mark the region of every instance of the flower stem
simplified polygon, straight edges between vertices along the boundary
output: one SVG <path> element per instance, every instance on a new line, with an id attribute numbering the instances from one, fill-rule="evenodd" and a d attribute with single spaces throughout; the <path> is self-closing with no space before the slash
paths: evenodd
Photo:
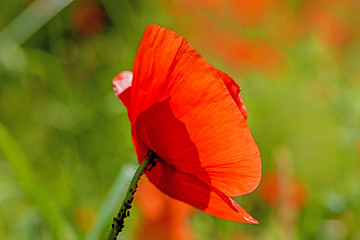
<path id="1" fill-rule="evenodd" d="M 155 167 L 155 161 L 156 153 L 155 153 L 150 150 L 146 156 L 148 157 L 139 165 L 131 181 L 125 196 L 118 213 L 116 217 L 113 218 L 113 222 L 111 226 L 111 230 L 109 234 L 107 239 L 110 240 L 116 240 L 117 236 L 122 230 L 124 226 L 124 222 L 125 218 L 129 216 L 130 212 L 129 211 L 132 206 L 133 197 L 135 193 L 138 186 L 137 183 L 142 175 L 148 170 L 149 171 L 151 170 L 154 165 Z M 147 169 L 148 165 L 150 167 Z"/>

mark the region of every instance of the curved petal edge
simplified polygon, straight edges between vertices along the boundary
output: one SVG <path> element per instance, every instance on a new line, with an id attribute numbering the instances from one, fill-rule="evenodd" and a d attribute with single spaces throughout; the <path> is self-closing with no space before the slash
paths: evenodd
<path id="1" fill-rule="evenodd" d="M 121 100 L 127 109 L 129 109 L 130 103 L 130 91 L 132 83 L 133 76 L 132 72 L 128 71 L 123 71 L 113 78 L 113 87 L 115 95 Z"/>

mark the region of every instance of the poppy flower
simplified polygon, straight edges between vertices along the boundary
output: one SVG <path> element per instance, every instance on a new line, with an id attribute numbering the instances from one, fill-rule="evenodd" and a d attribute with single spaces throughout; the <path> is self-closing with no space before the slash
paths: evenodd
<path id="1" fill-rule="evenodd" d="M 72 23 L 75 29 L 81 34 L 85 36 L 91 36 L 96 34 L 102 31 L 106 25 L 107 19 L 106 13 L 100 3 L 93 1 L 85 1 L 74 5 L 74 8 L 72 9 L 71 16 Z"/>
<path id="2" fill-rule="evenodd" d="M 272 11 L 271 11 L 274 6 L 278 5 L 279 1 L 275 0 L 269 1 L 271 0 L 260 0 L 246 1 L 242 1 L 232 0 L 231 5 L 235 10 L 234 14 L 236 18 L 240 21 L 241 24 L 247 26 L 252 25 L 263 24 L 268 16 L 270 15 Z"/>
<path id="3" fill-rule="evenodd" d="M 160 190 L 172 198 L 185 202 L 205 212 L 220 218 L 247 223 L 258 223 L 248 213 L 228 196 L 240 196 L 251 192 L 258 186 L 261 176 L 261 164 L 259 150 L 251 134 L 246 121 L 246 110 L 239 94 L 240 88 L 233 79 L 223 72 L 206 62 L 196 50 L 192 48 L 186 39 L 171 31 L 156 25 L 151 25 L 146 28 L 134 62 L 133 72 L 122 72 L 113 79 L 115 93 L 122 101 L 127 108 L 132 130 L 132 137 L 139 163 L 145 160 L 144 156 L 150 150 L 156 153 L 156 166 L 150 171 L 146 172 L 148 179 Z"/>
<path id="4" fill-rule="evenodd" d="M 141 216 L 141 220 L 135 231 L 135 239 L 148 240 L 183 240 L 196 239 L 195 234 L 190 224 L 190 217 L 195 210 L 196 209 L 187 204 L 169 197 L 156 188 L 155 186 L 146 179 L 142 179 L 139 184 L 139 189 L 136 195 L 135 202 L 140 211 Z"/>
<path id="5" fill-rule="evenodd" d="M 74 216 L 74 222 L 78 229 L 82 231 L 83 232 L 88 232 L 92 227 L 97 217 L 97 215 L 93 208 L 92 208 L 89 206 L 85 205 L 81 205 L 75 209 Z"/>
<path id="6" fill-rule="evenodd" d="M 310 26 L 312 27 L 315 32 L 323 41 L 331 46 L 335 47 L 339 47 L 344 46 L 350 41 L 351 37 L 351 32 L 348 26 L 340 19 L 330 13 L 325 12 L 321 10 L 309 10 L 306 16 Z"/>
<path id="7" fill-rule="evenodd" d="M 226 61 L 232 66 L 237 68 L 241 67 L 244 69 L 253 69 L 269 75 L 279 72 L 283 68 L 284 62 L 284 58 L 281 52 L 266 39 L 256 38 L 248 38 L 239 35 L 233 31 L 220 31 L 216 30 L 211 35 L 211 40 L 209 40 L 213 46 L 216 46 L 215 51 L 217 55 Z"/>
<path id="8" fill-rule="evenodd" d="M 271 171 L 265 174 L 264 174 L 261 186 L 259 188 L 259 193 L 261 198 L 266 202 L 272 206 L 278 206 L 280 202 L 280 204 L 285 204 L 292 209 L 299 210 L 303 208 L 306 204 L 307 200 L 307 196 L 306 189 L 303 183 L 298 179 L 294 177 L 290 179 L 285 183 L 283 183 L 284 179 L 283 180 L 276 171 Z"/>

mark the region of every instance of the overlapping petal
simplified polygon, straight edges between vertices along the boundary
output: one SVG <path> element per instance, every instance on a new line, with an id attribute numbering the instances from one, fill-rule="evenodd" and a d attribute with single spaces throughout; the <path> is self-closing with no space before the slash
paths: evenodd
<path id="1" fill-rule="evenodd" d="M 252 223 L 259 223 L 234 201 L 223 193 L 223 192 L 209 184 L 201 180 L 196 176 L 176 169 L 169 164 L 163 163 L 151 171 L 147 174 L 151 182 L 153 182 L 158 188 L 169 196 L 187 203 L 205 212 L 220 218 L 241 222 Z"/>
<path id="2" fill-rule="evenodd" d="M 215 68 L 215 70 L 217 73 L 220 79 L 223 81 L 227 88 L 230 94 L 237 105 L 240 111 L 243 115 L 246 120 L 248 116 L 247 114 L 247 110 L 245 106 L 244 105 L 243 100 L 240 95 L 240 91 L 241 89 L 237 83 L 229 76 L 225 73 Z"/>
<path id="3" fill-rule="evenodd" d="M 132 72 L 128 71 L 122 71 L 124 72 L 120 72 L 117 76 L 113 78 L 113 87 L 115 94 L 123 103 L 127 109 L 129 109 L 130 101 L 130 95 L 132 82 L 133 76 Z"/>

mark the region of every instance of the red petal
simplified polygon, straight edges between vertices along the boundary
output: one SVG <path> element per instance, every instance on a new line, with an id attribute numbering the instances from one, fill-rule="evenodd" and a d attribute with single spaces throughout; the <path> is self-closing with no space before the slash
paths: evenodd
<path id="1" fill-rule="evenodd" d="M 148 178 L 162 191 L 171 197 L 187 203 L 201 210 L 217 217 L 234 221 L 250 223 L 259 223 L 253 218 L 242 208 L 234 201 L 228 197 L 222 192 L 206 183 L 195 176 L 181 171 L 172 167 L 172 166 L 160 160 L 155 168 L 148 172 L 147 173 Z"/>
<path id="2" fill-rule="evenodd" d="M 177 162 L 182 164 L 184 170 L 187 166 L 191 170 L 195 167 L 200 167 L 199 155 L 195 145 L 191 140 L 187 131 L 185 124 L 180 121 L 174 116 L 170 106 L 170 99 L 158 103 L 156 103 L 140 114 L 136 120 L 134 128 L 137 134 L 133 136 L 138 136 L 136 141 L 139 146 L 136 150 L 140 151 L 138 155 L 142 161 L 144 154 L 150 149 L 157 153 L 160 158 L 168 162 Z"/>
<path id="3" fill-rule="evenodd" d="M 132 72 L 128 71 L 122 71 L 124 72 L 120 72 L 117 76 L 113 78 L 113 87 L 115 95 L 121 100 L 127 109 L 129 109 L 130 101 L 130 96 L 132 80 L 133 76 Z"/>
<path id="4" fill-rule="evenodd" d="M 214 68 L 216 71 L 218 75 L 222 80 L 226 86 L 230 94 L 237 105 L 239 109 L 243 115 L 246 120 L 248 116 L 247 114 L 247 110 L 244 104 L 243 100 L 240 95 L 241 88 L 239 86 L 231 77 L 224 72 L 218 69 Z"/>
<path id="5" fill-rule="evenodd" d="M 132 107 L 129 116 L 133 125 L 138 121 L 137 126 L 133 132 L 135 141 L 139 141 L 140 149 L 150 148 L 156 151 L 163 160 L 180 170 L 203 179 L 210 178 L 213 187 L 222 191 L 225 195 L 234 196 L 242 195 L 253 191 L 257 186 L 261 177 L 261 168 L 260 155 L 256 144 L 252 137 L 247 124 L 239 108 L 239 104 L 234 96 L 238 96 L 238 91 L 236 85 L 226 77 L 219 77 L 219 71 L 203 59 L 189 44 L 186 39 L 173 32 L 152 24 L 147 28 L 137 54 L 134 66 L 134 78 L 131 99 Z M 144 112 L 156 103 L 164 102 L 165 100 L 169 103 L 155 107 L 150 111 Z M 136 120 L 140 114 L 144 114 L 141 120 Z M 198 157 L 195 157 L 194 148 Z M 138 154 L 143 152 L 138 150 Z"/>

